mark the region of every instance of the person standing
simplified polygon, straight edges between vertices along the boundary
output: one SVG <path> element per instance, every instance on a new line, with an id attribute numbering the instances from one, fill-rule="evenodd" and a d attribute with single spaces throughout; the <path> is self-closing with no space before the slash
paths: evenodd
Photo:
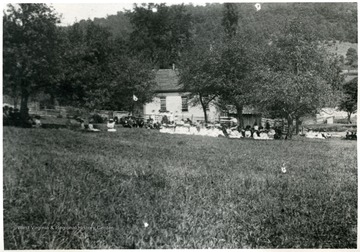
<path id="1" fill-rule="evenodd" d="M 174 124 L 174 116 L 173 112 L 170 112 L 169 118 L 170 124 Z"/>

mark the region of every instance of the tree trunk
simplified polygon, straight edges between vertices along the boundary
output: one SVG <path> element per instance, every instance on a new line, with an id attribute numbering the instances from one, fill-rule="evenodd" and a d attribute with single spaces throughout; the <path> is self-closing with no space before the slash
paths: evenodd
<path id="1" fill-rule="evenodd" d="M 300 132 L 299 128 L 301 121 L 300 123 L 300 119 L 297 115 L 296 117 L 296 135 L 299 134 L 299 130 Z"/>
<path id="2" fill-rule="evenodd" d="M 18 106 L 18 97 L 15 96 L 13 99 L 14 99 L 14 108 L 17 108 Z"/>
<path id="3" fill-rule="evenodd" d="M 199 95 L 200 102 L 203 110 L 204 114 L 205 125 L 207 125 L 208 121 L 206 109 L 206 105 L 203 100 L 202 97 L 202 95 Z"/>
<path id="4" fill-rule="evenodd" d="M 28 105 L 29 93 L 25 90 L 23 90 L 21 96 L 20 113 L 21 124 L 22 126 L 26 126 L 29 115 L 28 110 Z"/>
<path id="5" fill-rule="evenodd" d="M 244 128 L 243 116 L 242 111 L 243 113 L 243 105 L 236 104 L 237 115 L 238 125 L 239 128 L 242 129 Z"/>
<path id="6" fill-rule="evenodd" d="M 292 138 L 293 124 L 293 120 L 292 116 L 289 115 L 287 119 L 288 125 L 288 131 L 286 137 L 287 139 L 291 139 Z"/>
<path id="7" fill-rule="evenodd" d="M 352 113 L 351 112 L 347 112 L 347 118 L 348 116 L 347 120 L 348 118 L 348 124 L 349 124 L 353 123 L 351 121 L 351 115 Z"/>

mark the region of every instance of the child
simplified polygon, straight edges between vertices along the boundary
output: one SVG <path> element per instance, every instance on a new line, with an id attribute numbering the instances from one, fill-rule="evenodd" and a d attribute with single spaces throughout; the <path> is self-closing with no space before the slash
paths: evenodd
<path id="1" fill-rule="evenodd" d="M 115 125 L 115 123 L 113 119 L 109 119 L 109 122 L 107 124 L 108 132 L 116 132 Z"/>

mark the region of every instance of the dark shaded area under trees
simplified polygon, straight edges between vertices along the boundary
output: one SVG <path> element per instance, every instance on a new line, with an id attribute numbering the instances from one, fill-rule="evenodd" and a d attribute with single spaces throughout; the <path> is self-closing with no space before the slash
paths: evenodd
<path id="1" fill-rule="evenodd" d="M 191 91 L 195 102 L 203 105 L 205 117 L 208 104 L 214 102 L 221 103 L 228 102 L 237 108 L 240 123 L 242 106 L 247 105 L 259 106 L 270 114 L 298 119 L 301 115 L 315 111 L 318 107 L 329 103 L 341 88 L 340 64 L 344 59 L 333 57 L 319 48 L 323 41 L 335 40 L 357 42 L 357 3 L 276 3 L 262 4 L 261 11 L 256 11 L 253 4 L 229 4 L 209 4 L 205 6 L 153 4 L 134 5 L 133 9 L 103 18 L 92 20 L 83 20 L 68 27 L 57 27 L 58 20 L 52 9 L 43 4 L 30 4 L 10 5 L 4 16 L 4 94 L 21 98 L 20 109 L 23 121 L 28 117 L 27 104 L 29 97 L 47 95 L 65 105 L 71 105 L 91 110 L 95 108 L 125 110 L 131 110 L 133 106 L 132 95 L 136 94 L 140 105 L 152 100 L 154 88 L 154 69 L 175 67 L 180 68 L 181 83 Z M 300 109 L 285 113 L 275 112 L 289 104 L 279 98 L 295 100 L 291 82 L 299 87 L 302 93 L 320 92 L 317 97 L 304 95 L 298 97 Z M 346 63 L 352 66 L 356 63 L 354 50 L 349 50 Z M 287 84 L 275 92 L 276 79 Z M 311 87 L 305 83 L 318 83 Z"/>

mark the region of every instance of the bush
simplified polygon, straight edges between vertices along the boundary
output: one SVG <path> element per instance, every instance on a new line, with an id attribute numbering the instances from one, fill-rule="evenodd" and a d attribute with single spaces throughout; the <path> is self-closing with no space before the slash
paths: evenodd
<path id="1" fill-rule="evenodd" d="M 92 122 L 95 123 L 104 123 L 104 118 L 102 117 L 98 114 L 93 114 L 91 117 Z"/>

